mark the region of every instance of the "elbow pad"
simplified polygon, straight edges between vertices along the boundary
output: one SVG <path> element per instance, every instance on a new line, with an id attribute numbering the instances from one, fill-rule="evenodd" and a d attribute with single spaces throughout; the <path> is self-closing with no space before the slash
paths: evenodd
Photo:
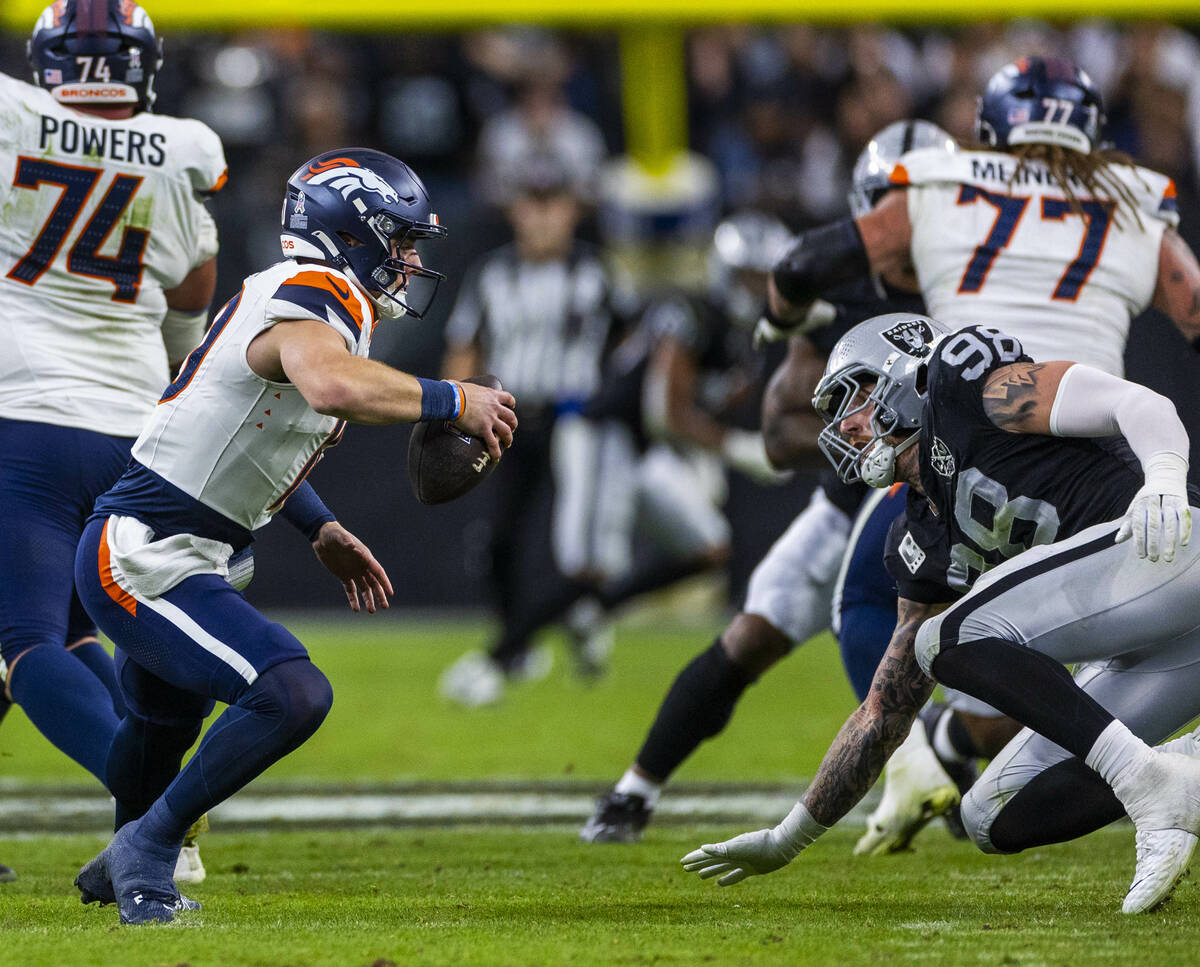
<path id="1" fill-rule="evenodd" d="M 801 305 L 807 303 L 834 286 L 870 275 L 870 265 L 862 238 L 854 219 L 848 218 L 802 232 L 786 255 L 773 268 L 773 279 L 780 294 L 791 303 Z"/>

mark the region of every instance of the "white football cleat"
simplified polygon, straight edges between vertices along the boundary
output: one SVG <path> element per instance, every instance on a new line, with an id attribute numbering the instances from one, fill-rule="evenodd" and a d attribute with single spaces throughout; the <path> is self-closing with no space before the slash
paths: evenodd
<path id="1" fill-rule="evenodd" d="M 200 856 L 198 846 L 194 845 L 184 845 L 180 851 L 175 868 L 174 879 L 177 884 L 182 883 L 194 884 L 203 882 L 206 877 L 206 871 Z"/>
<path id="2" fill-rule="evenodd" d="M 1200 761 L 1172 751 L 1154 751 L 1113 783 L 1114 792 L 1125 808 L 1136 829 L 1136 866 L 1133 880 L 1122 907 L 1124 913 L 1147 913 L 1166 901 L 1186 872 L 1200 833 Z"/>
<path id="3" fill-rule="evenodd" d="M 918 832 L 933 819 L 947 812 L 960 802 L 961 795 L 956 785 L 939 762 L 927 740 L 923 724 L 917 719 L 909 735 L 888 761 L 884 778 L 884 791 L 879 805 L 868 819 L 866 831 L 854 848 L 854 855 L 883 855 L 905 851 Z"/>
<path id="4" fill-rule="evenodd" d="M 505 689 L 505 676 L 499 665 L 482 651 L 473 651 L 464 654 L 443 672 L 439 680 L 439 692 L 443 698 L 465 707 L 474 708 L 497 704 L 503 697 Z"/>
<path id="5" fill-rule="evenodd" d="M 185 837 L 177 861 L 174 876 L 175 883 L 185 883 L 194 884 L 203 882 L 206 877 L 206 870 L 201 860 L 196 840 L 199 835 L 209 831 L 209 820 L 206 812 L 190 827 Z"/>

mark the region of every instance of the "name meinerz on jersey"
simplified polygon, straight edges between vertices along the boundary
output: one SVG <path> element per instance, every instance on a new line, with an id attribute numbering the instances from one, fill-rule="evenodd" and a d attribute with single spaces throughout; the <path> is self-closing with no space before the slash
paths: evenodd
<path id="1" fill-rule="evenodd" d="M 41 115 L 40 149 L 92 158 L 105 158 L 109 160 L 161 167 L 165 160 L 166 135 L 160 132 L 153 132 L 148 135 L 139 131 L 110 127 L 92 127 L 69 119 L 63 120 Z M 56 136 L 58 143 L 56 148 L 54 144 Z"/>
<path id="2" fill-rule="evenodd" d="M 985 160 L 971 159 L 972 178 L 984 180 L 991 180 L 1008 184 L 1035 184 L 1039 186 L 1052 187 L 1057 186 L 1057 182 L 1049 170 L 1036 166 L 1026 166 L 1019 169 L 1015 163 L 1010 165 L 1003 160 Z M 1082 183 L 1075 175 L 1068 175 L 1073 187 L 1084 187 Z"/>

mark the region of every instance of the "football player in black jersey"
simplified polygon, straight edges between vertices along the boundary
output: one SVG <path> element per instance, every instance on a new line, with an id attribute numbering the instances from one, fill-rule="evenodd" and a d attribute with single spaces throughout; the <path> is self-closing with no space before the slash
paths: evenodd
<path id="1" fill-rule="evenodd" d="M 827 472 L 812 499 L 754 569 L 743 607 L 715 641 L 694 657 L 673 681 L 636 757 L 611 791 L 601 797 L 579 836 L 587 842 L 637 842 L 650 818 L 663 785 L 702 742 L 722 732 L 746 688 L 796 647 L 828 627 L 832 590 L 853 517 L 867 490 L 862 484 L 846 485 Z M 879 279 L 866 278 L 839 286 L 809 309 L 805 324 L 785 332 L 760 322 L 758 340 L 788 339 L 787 356 L 770 380 L 763 403 L 763 433 L 768 457 L 776 467 L 798 469 L 811 464 L 820 423 L 810 408 L 811 393 L 839 336 L 865 316 L 896 310 L 924 311 L 911 269 L 900 268 Z M 888 175 L 898 156 L 915 147 L 953 146 L 948 134 L 926 121 L 902 121 L 888 127 L 874 137 L 857 162 L 849 201 L 856 215 L 869 211 L 890 190 Z"/>
<path id="2" fill-rule="evenodd" d="M 1187 485 L 1188 436 L 1170 401 L 1147 389 L 1081 364 L 1031 361 L 1015 338 L 975 325 L 951 334 L 930 318 L 897 314 L 868 320 L 851 330 L 836 346 L 813 402 L 827 424 L 819 443 L 843 480 L 887 486 L 900 479 L 910 485 L 905 517 L 892 528 L 886 560 L 900 588 L 899 621 L 866 700 L 844 725 L 804 797 L 780 825 L 702 847 L 683 857 L 684 868 L 727 885 L 783 866 L 848 811 L 869 788 L 937 681 L 977 697 L 1028 726 L 992 763 L 964 801 L 963 822 L 981 850 L 1006 853 L 1082 835 L 1127 814 L 1136 827 L 1137 867 L 1122 910 L 1143 913 L 1163 903 L 1183 875 L 1200 833 L 1200 748 L 1194 734 L 1152 748 L 1200 713 L 1200 547 L 1190 546 L 1191 507 L 1200 501 Z M 1080 665 L 1074 679 L 1063 663 Z"/>

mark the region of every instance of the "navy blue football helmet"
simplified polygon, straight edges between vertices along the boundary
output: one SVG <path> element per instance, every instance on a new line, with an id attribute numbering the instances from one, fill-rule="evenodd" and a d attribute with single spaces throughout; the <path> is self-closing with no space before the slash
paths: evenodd
<path id="1" fill-rule="evenodd" d="M 1000 149 L 1023 144 L 1048 144 L 1088 153 L 1098 144 L 1104 120 L 1102 100 L 1098 90 L 1087 74 L 1065 59 L 1028 57 L 1007 65 L 993 75 L 978 103 L 976 121 L 976 137 L 983 143 Z"/>
<path id="2" fill-rule="evenodd" d="M 444 275 L 398 257 L 406 242 L 446 236 L 420 179 L 408 165 L 383 152 L 366 148 L 347 148 L 325 152 L 301 166 L 289 178 L 282 213 L 281 246 L 285 257 L 315 259 L 345 271 L 371 300 L 384 318 L 397 318 L 406 314 L 420 319 L 428 309 Z"/>
<path id="3" fill-rule="evenodd" d="M 107 106 L 133 104 L 140 110 L 150 110 L 154 101 L 153 80 L 162 62 L 161 43 L 145 10 L 132 0 L 56 0 L 39 17 L 27 46 L 27 54 L 36 85 L 48 89 L 62 104 Z"/>

